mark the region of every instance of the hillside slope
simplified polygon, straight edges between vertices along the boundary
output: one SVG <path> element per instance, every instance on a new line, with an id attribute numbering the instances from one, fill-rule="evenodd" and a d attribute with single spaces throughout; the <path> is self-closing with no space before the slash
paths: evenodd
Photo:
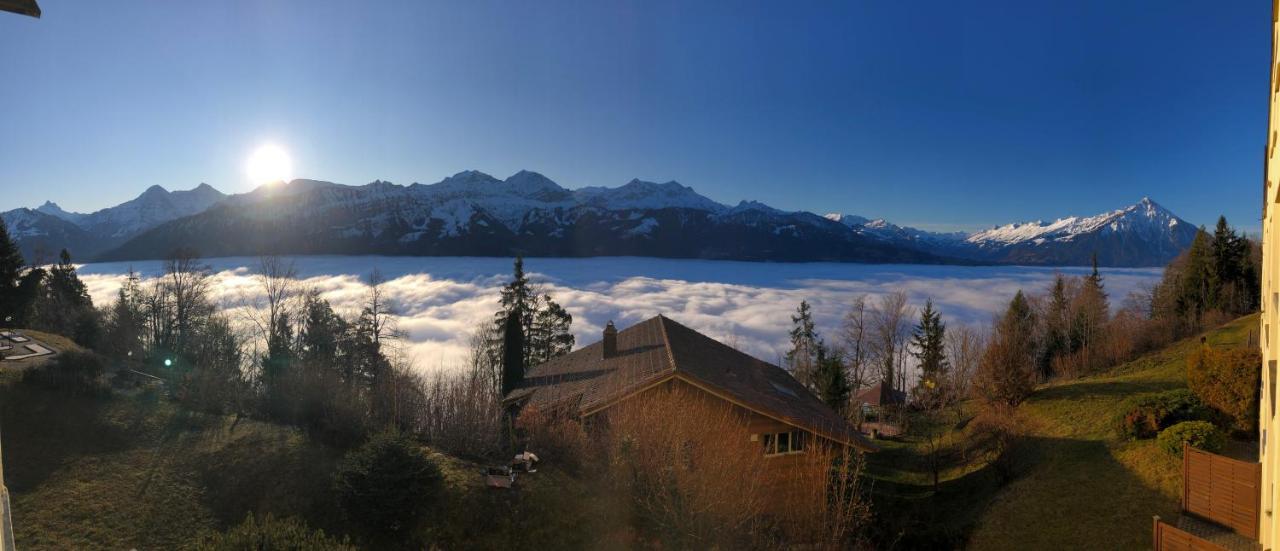
<path id="1" fill-rule="evenodd" d="M 1030 421 L 1030 443 L 1018 458 L 1023 472 L 998 494 L 979 519 L 969 541 L 970 549 L 1149 549 L 1152 515 L 1176 517 L 1181 484 L 1178 459 L 1158 450 L 1153 440 L 1117 442 L 1112 424 L 1123 400 L 1135 394 L 1186 387 L 1185 360 L 1198 345 L 1198 338 L 1190 338 L 1122 365 L 1107 374 L 1041 387 L 1020 408 Z M 1205 334 L 1213 346 L 1247 346 L 1251 331 L 1257 331 L 1257 316 L 1247 316 Z"/>
<path id="2" fill-rule="evenodd" d="M 350 533 L 332 490 L 333 471 L 344 452 L 319 442 L 295 428 L 245 418 L 191 413 L 144 393 L 136 397 L 86 397 L 33 387 L 8 376 L 0 378 L 0 418 L 3 422 L 5 480 L 11 492 L 16 541 L 18 549 L 183 549 L 207 531 L 220 531 L 239 524 L 248 514 L 298 517 L 311 526 L 339 536 Z M 494 492 L 484 488 L 479 464 L 427 449 L 442 470 L 446 481 L 441 506 L 423 526 L 429 540 L 446 549 L 543 548 L 585 548 L 630 534 L 608 503 L 552 464 L 521 480 L 517 492 Z"/>

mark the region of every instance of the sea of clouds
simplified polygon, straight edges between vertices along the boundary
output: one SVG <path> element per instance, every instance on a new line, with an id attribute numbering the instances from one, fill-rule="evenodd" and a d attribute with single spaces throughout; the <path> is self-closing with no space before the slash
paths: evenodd
<path id="1" fill-rule="evenodd" d="M 802 299 L 811 302 L 819 331 L 835 335 L 852 299 L 861 293 L 872 297 L 902 290 L 916 308 L 930 297 L 949 323 L 986 324 L 1021 289 L 1038 292 L 1048 287 L 1055 273 L 1084 274 L 1088 269 L 1005 266 L 943 266 L 822 263 L 768 263 L 638 258 L 527 258 L 525 271 L 573 315 L 573 330 L 579 346 L 596 341 L 610 319 L 622 328 L 660 313 L 768 361 L 777 362 L 787 348 L 790 317 Z M 406 336 L 401 348 L 419 369 L 458 368 L 466 357 L 468 337 L 477 325 L 493 319 L 500 287 L 511 278 L 511 258 L 331 256 L 292 257 L 302 287 L 315 289 L 341 313 L 355 315 L 367 293 L 364 278 L 376 267 L 385 278 L 384 291 Z M 204 260 L 212 271 L 212 299 L 248 325 L 244 310 L 261 306 L 264 294 L 254 276 L 259 259 L 239 257 Z M 131 267 L 146 280 L 161 275 L 161 262 L 85 264 L 79 269 L 96 305 L 110 305 Z M 1104 282 L 1114 305 L 1133 291 L 1158 282 L 1162 269 L 1103 269 Z"/>

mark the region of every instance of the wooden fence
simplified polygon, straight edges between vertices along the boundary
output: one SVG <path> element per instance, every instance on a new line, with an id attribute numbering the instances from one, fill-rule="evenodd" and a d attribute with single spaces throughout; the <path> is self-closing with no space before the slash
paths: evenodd
<path id="1" fill-rule="evenodd" d="M 1261 464 L 1232 459 L 1193 448 L 1184 443 L 1182 510 L 1226 527 L 1254 541 L 1258 539 L 1260 495 Z"/>
<path id="2" fill-rule="evenodd" d="M 1162 521 L 1159 516 L 1154 516 L 1153 521 L 1153 551 L 1230 551 L 1224 547 L 1196 536 Z"/>

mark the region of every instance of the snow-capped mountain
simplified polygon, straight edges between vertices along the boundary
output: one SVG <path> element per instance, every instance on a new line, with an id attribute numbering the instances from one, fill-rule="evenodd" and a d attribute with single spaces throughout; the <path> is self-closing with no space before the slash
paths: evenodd
<path id="1" fill-rule="evenodd" d="M 103 256 L 112 259 L 153 258 L 179 245 L 192 246 L 209 256 L 279 253 L 309 254 L 332 253 L 423 255 L 638 256 L 790 261 L 809 260 L 928 263 L 945 261 L 935 255 L 861 236 L 838 223 L 807 212 L 786 212 L 749 201 L 730 208 L 675 182 L 659 183 L 636 180 L 615 188 L 589 187 L 569 191 L 540 174 L 524 170 L 504 180 L 476 171 L 464 171 L 433 184 L 401 186 L 379 180 L 360 187 L 301 179 L 232 197 L 202 213 L 168 222 L 142 234 Z"/>
<path id="2" fill-rule="evenodd" d="M 91 258 L 106 249 L 118 246 L 134 236 L 168 221 L 202 212 L 227 197 L 211 186 L 203 183 L 190 190 L 170 192 L 159 186 L 152 186 L 136 198 L 122 204 L 87 214 L 66 211 L 50 200 L 35 209 L 16 209 L 0 214 L 22 247 L 25 255 L 31 258 L 51 258 L 64 248 L 70 250 L 77 259 Z"/>
<path id="3" fill-rule="evenodd" d="M 1124 266 L 1163 265 L 1189 246 L 1196 234 L 1197 228 L 1145 196 L 1135 205 L 1090 217 L 1066 217 L 1047 223 L 1039 221 L 1001 226 L 972 234 L 964 242 L 981 251 L 972 257 L 1008 262 L 1041 264 L 1051 260 L 1056 263 L 1087 265 L 1096 252 L 1100 264 Z"/>
<path id="4" fill-rule="evenodd" d="M 1042 265 L 1089 265 L 1095 252 L 1100 264 L 1106 266 L 1162 266 L 1189 246 L 1196 233 L 1196 228 L 1145 196 L 1137 203 L 1128 207 L 1090 217 L 1066 217 L 1048 223 L 1040 221 L 1009 224 L 973 233 L 939 233 L 898 226 L 880 219 L 870 220 L 859 216 L 828 214 L 829 219 L 838 220 L 860 234 L 944 256 L 991 262 Z"/>
<path id="5" fill-rule="evenodd" d="M 154 186 L 132 201 L 90 214 L 67 212 L 50 201 L 38 208 L 10 211 L 3 216 L 25 250 L 70 248 L 77 258 L 128 259 L 157 258 L 178 247 L 193 247 L 208 256 L 279 254 L 366 254 L 496 256 L 599 256 L 614 255 L 778 261 L 805 261 L 1010 263 L 1048 265 L 1087 265 L 1095 253 L 1103 266 L 1160 266 L 1186 248 L 1195 234 L 1195 228 L 1147 198 L 1132 206 L 1096 216 L 1006 225 L 970 234 L 931 232 L 855 215 L 783 211 L 755 201 L 743 201 L 731 208 L 676 182 L 659 183 L 633 180 L 621 186 L 567 189 L 537 172 L 521 171 L 503 180 L 478 171 L 464 171 L 432 184 L 399 185 L 379 180 L 359 187 L 303 178 L 228 198 L 205 184 L 188 191 L 170 192 Z"/>

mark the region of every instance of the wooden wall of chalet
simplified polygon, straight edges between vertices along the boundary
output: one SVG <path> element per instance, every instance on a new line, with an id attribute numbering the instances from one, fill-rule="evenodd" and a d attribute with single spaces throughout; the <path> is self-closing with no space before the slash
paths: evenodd
<path id="1" fill-rule="evenodd" d="M 669 392 L 675 389 L 689 396 L 697 396 L 718 405 L 727 405 L 743 416 L 744 421 L 739 438 L 753 444 L 751 449 L 764 456 L 758 483 L 762 491 L 769 497 L 765 512 L 782 516 L 813 495 L 805 492 L 804 484 L 814 484 L 813 454 L 821 453 L 827 456 L 835 449 L 843 447 L 825 438 L 816 437 L 813 433 L 756 412 L 723 399 L 700 388 L 678 379 L 673 379 L 627 399 L 643 403 L 645 394 L 652 392 Z M 765 456 L 764 450 L 763 435 L 800 430 L 806 433 L 807 445 L 804 452 L 772 455 Z M 608 418 L 608 409 L 603 414 Z M 821 477 L 827 474 L 823 469 Z"/>

